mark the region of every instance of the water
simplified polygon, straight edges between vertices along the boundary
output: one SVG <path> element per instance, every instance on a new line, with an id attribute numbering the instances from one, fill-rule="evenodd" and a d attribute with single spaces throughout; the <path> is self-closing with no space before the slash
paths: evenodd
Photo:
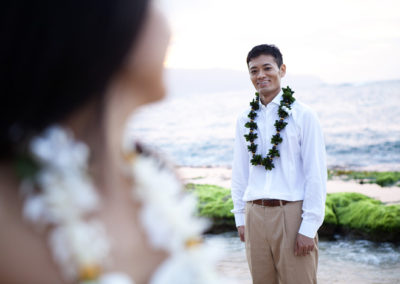
<path id="1" fill-rule="evenodd" d="M 400 283 L 400 247 L 390 243 L 383 243 L 379 244 L 362 240 L 346 240 L 341 239 L 334 241 L 320 241 L 319 246 L 319 262 L 317 278 L 319 283 L 325 284 L 332 283 L 371 284 Z M 210 235 L 206 236 L 206 241 L 217 246 L 226 253 L 221 260 L 218 268 L 224 274 L 235 279 L 240 283 L 251 283 L 251 279 L 246 260 L 244 244 L 240 242 L 236 232 L 230 232 L 218 235 Z"/>
<path id="2" fill-rule="evenodd" d="M 309 105 L 318 113 L 325 136 L 328 166 L 332 167 L 337 166 L 351 168 L 362 168 L 396 170 L 400 170 L 400 81 L 370 83 L 361 85 L 333 85 L 303 86 L 295 90 L 295 96 L 303 102 Z M 171 91 L 168 98 L 162 102 L 144 108 L 137 113 L 130 122 L 127 129 L 128 136 L 137 138 L 165 153 L 173 161 L 178 165 L 191 166 L 227 166 L 231 165 L 233 154 L 233 144 L 236 118 L 246 107 L 253 96 L 253 91 L 249 88 L 237 91 L 225 91 L 220 88 L 217 92 L 209 89 L 201 89 L 182 92 L 176 91 Z"/>
<path id="3" fill-rule="evenodd" d="M 221 82 L 221 73 L 206 82 L 202 79 L 200 85 L 195 82 L 196 75 L 202 78 L 203 74 L 190 75 L 182 72 L 183 78 L 174 82 L 181 88 L 172 88 L 168 98 L 162 102 L 144 108 L 135 115 L 129 123 L 127 128 L 128 138 L 134 137 L 158 149 L 178 165 L 191 166 L 231 166 L 236 116 L 244 110 L 253 96 L 252 88 L 240 82 L 241 75 L 232 80 Z M 313 108 L 319 116 L 326 140 L 328 166 L 333 167 L 359 168 L 393 170 L 400 170 L 400 80 L 392 82 L 379 82 L 360 85 L 311 85 L 304 84 L 297 88 L 290 84 L 295 91 L 296 97 Z M 400 248 L 388 243 L 376 244 L 366 241 L 337 240 L 333 242 L 321 241 L 318 275 L 319 283 L 400 283 Z M 220 235 L 207 236 L 207 242 L 216 242 L 227 253 L 219 265 L 219 269 L 228 276 L 236 279 L 241 283 L 251 283 L 243 245 L 234 232 Z"/>

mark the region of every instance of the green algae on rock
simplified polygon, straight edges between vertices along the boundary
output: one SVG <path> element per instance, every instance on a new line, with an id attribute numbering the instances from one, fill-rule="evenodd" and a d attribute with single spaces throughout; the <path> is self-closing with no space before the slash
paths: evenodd
<path id="1" fill-rule="evenodd" d="M 322 229 L 328 227 L 335 232 L 375 241 L 385 241 L 396 242 L 400 241 L 400 205 L 386 205 L 379 201 L 359 193 L 333 193 L 327 195 L 326 208 L 326 215 Z M 321 235 L 328 235 L 332 233 L 320 230 Z M 331 212 L 335 215 L 336 219 L 332 216 Z"/>
<path id="2" fill-rule="evenodd" d="M 187 184 L 186 188 L 197 196 L 198 200 L 198 211 L 199 216 L 205 217 L 211 220 L 212 224 L 208 231 L 208 232 L 213 233 L 217 233 L 227 231 L 235 230 L 236 229 L 233 212 L 232 214 L 231 211 L 233 207 L 233 203 L 231 197 L 231 193 L 230 189 L 225 188 L 213 185 L 201 184 Z"/>
<path id="3" fill-rule="evenodd" d="M 324 223 L 318 231 L 321 236 L 331 237 L 335 234 L 341 234 L 376 241 L 381 241 L 400 242 L 400 205 L 386 205 L 379 201 L 362 194 L 356 193 L 333 193 L 327 195 Z M 236 230 L 233 214 L 231 212 L 233 206 L 230 189 L 225 188 L 213 185 L 201 184 L 189 184 L 185 187 L 197 196 L 198 200 L 198 214 L 203 217 L 209 218 L 212 223 L 208 232 L 217 233 L 227 231 Z"/>
<path id="4" fill-rule="evenodd" d="M 328 176 L 331 180 L 334 177 L 339 177 L 346 180 L 355 180 L 361 184 L 368 183 L 376 183 L 382 187 L 393 186 L 400 186 L 400 172 L 396 171 L 379 172 L 377 171 L 363 171 L 343 170 L 339 170 L 330 169 L 328 172 Z"/>

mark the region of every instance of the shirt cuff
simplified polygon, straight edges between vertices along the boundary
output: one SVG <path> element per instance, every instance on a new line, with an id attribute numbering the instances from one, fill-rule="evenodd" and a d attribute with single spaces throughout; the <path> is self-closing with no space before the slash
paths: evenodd
<path id="1" fill-rule="evenodd" d="M 315 238 L 317 232 L 319 228 L 319 225 L 314 223 L 305 221 L 303 220 L 300 226 L 299 233 L 310 238 Z"/>
<path id="2" fill-rule="evenodd" d="M 235 219 L 236 227 L 243 226 L 245 225 L 245 214 L 243 213 L 235 213 L 234 215 Z"/>

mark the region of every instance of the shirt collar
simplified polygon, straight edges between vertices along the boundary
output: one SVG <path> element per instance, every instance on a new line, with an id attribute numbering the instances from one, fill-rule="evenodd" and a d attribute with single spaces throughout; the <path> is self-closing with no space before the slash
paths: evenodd
<path id="1" fill-rule="evenodd" d="M 283 93 L 281 89 L 280 91 L 272 101 L 266 106 L 261 103 L 261 99 L 259 102 L 261 108 L 264 109 L 269 105 L 271 104 L 275 104 L 279 106 L 280 104 L 280 102 L 282 98 Z"/>
<path id="2" fill-rule="evenodd" d="M 281 89 L 280 91 L 276 97 L 270 102 L 273 103 L 279 106 L 280 104 L 280 102 L 282 98 L 283 93 Z"/>

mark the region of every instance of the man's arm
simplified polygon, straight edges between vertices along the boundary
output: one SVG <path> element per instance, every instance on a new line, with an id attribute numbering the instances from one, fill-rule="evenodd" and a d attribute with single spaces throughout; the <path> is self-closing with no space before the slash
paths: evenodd
<path id="1" fill-rule="evenodd" d="M 323 133 L 316 114 L 310 110 L 304 113 L 302 126 L 301 139 L 301 152 L 303 164 L 303 169 L 305 177 L 305 191 L 303 203 L 303 207 L 302 222 L 298 233 L 309 238 L 313 239 L 322 223 L 324 218 L 325 208 L 327 171 L 326 162 L 326 154 Z"/>
<path id="2" fill-rule="evenodd" d="M 243 197 L 245 190 L 247 186 L 249 173 L 249 155 L 247 150 L 247 146 L 244 138 L 243 127 L 240 117 L 237 120 L 236 129 L 236 133 L 234 147 L 234 157 L 232 169 L 232 187 L 231 191 L 234 208 L 231 213 L 234 213 L 236 225 L 238 228 L 239 235 L 242 241 L 244 241 L 245 209 L 245 202 L 243 201 Z"/>

